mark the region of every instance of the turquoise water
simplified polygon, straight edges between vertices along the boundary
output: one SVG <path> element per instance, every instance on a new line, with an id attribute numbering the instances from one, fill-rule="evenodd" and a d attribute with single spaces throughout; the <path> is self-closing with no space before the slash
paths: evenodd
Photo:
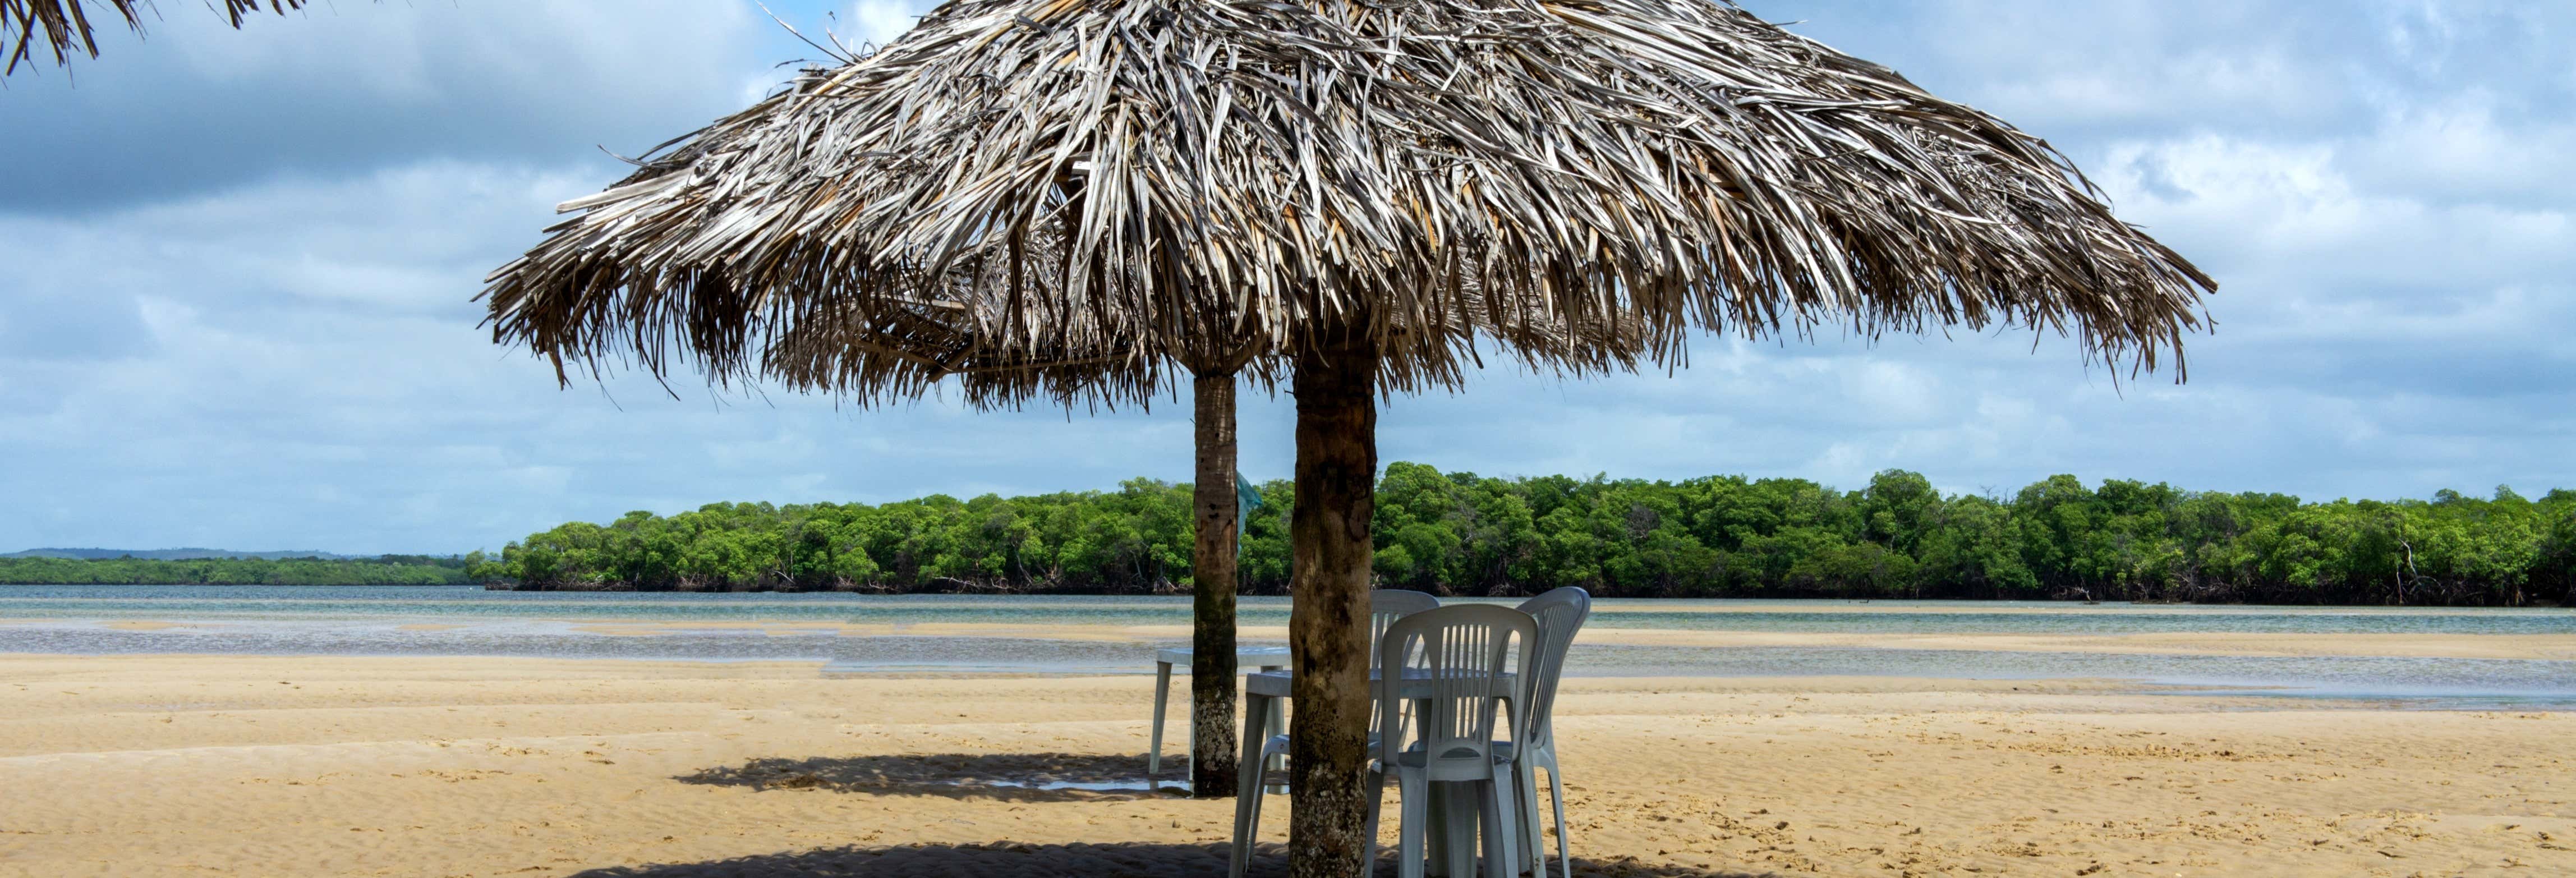
<path id="1" fill-rule="evenodd" d="M 879 596 L 839 594 L 681 594 L 500 592 L 450 587 L 0 586 L 0 653 L 231 653 L 309 655 L 481 655 L 641 659 L 821 661 L 835 672 L 946 671 L 1148 672 L 1153 644 L 1022 638 L 805 634 L 690 626 L 687 622 L 982 623 L 1090 625 L 1187 625 L 1188 599 L 1178 597 Z M 1847 647 L 1690 647 L 1578 644 L 1569 669 L 1577 674 L 1725 676 L 1874 675 L 1994 679 L 2105 678 L 2206 691 L 2302 698 L 2355 698 L 2404 706 L 2576 709 L 2576 661 L 2424 658 L 2146 655 Z M 1921 602 L 1602 600 L 1597 604 L 1591 627 L 1754 632 L 2071 635 L 2168 633 L 2429 634 L 2576 634 L 2576 609 L 2307 608 Z M 1286 600 L 1254 597 L 1242 600 L 1242 624 L 1284 626 Z M 618 637 L 580 630 L 585 622 L 663 622 L 664 634 Z M 113 622 L 171 622 L 161 630 L 124 630 Z M 404 630 L 423 624 L 451 626 L 442 630 Z"/>
<path id="2" fill-rule="evenodd" d="M 0 586 L 0 619 L 229 620 L 250 619 L 464 621 L 495 619 L 607 621 L 756 621 L 1133 625 L 1188 624 L 1187 597 L 907 595 L 736 593 L 513 592 L 438 586 L 304 587 L 164 585 L 160 586 Z M 2576 634 L 2576 609 L 2201 606 L 2011 602 L 1603 599 L 1595 603 L 1593 627 L 1762 632 L 2085 635 L 2212 632 L 2241 633 Z M 1246 597 L 1240 600 L 1239 622 L 1248 626 L 1285 626 L 1289 602 L 1280 597 Z"/>

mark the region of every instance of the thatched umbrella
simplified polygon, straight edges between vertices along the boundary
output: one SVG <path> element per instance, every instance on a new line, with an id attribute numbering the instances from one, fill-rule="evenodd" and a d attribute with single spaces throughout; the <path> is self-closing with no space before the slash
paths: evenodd
<path id="1" fill-rule="evenodd" d="M 92 23 L 92 12 L 112 13 L 139 35 L 143 30 L 141 12 L 148 0 L 0 0 L 0 45 L 9 46 L 8 59 L 0 74 L 14 73 L 21 62 L 29 59 L 32 47 L 41 44 L 50 50 L 57 65 L 68 64 L 74 51 L 84 51 L 94 59 L 99 54 Z M 245 14 L 259 11 L 263 6 L 278 14 L 303 7 L 309 0 L 204 0 L 228 16 L 233 27 L 241 28 Z"/>
<path id="2" fill-rule="evenodd" d="M 1615 365 L 1614 349 L 1677 365 L 1693 333 L 1800 334 L 1830 322 L 1862 335 L 2008 323 L 2076 336 L 2102 362 L 2151 370 L 2197 326 L 2208 277 L 2111 213 L 2048 145 L 1978 111 L 1930 96 L 1898 75 L 1705 0 L 1416 0 L 1361 5 L 1340 0 L 956 0 L 871 57 L 802 75 L 789 90 L 698 132 L 612 189 L 565 205 L 578 214 L 495 276 L 488 292 L 496 339 L 563 361 L 695 364 L 722 380 L 757 377 L 814 325 L 833 329 L 835 386 L 864 395 L 915 392 L 944 378 L 977 405 L 1142 403 L 1175 387 L 1171 364 L 1243 359 L 1257 383 L 1289 373 L 1298 411 L 1292 630 L 1297 672 L 1291 863 L 1299 875 L 1349 875 L 1364 849 L 1365 595 L 1369 577 L 1376 394 L 1457 386 L 1483 346 L 1509 356 L 1574 370 Z M 1635 328 L 1620 343 L 1560 344 L 1604 325 Z"/>

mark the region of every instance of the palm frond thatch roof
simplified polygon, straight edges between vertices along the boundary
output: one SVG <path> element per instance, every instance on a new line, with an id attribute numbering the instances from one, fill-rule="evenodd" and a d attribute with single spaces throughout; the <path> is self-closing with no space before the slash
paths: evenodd
<path id="1" fill-rule="evenodd" d="M 0 46 L 8 46 L 8 60 L 0 75 L 15 72 L 20 63 L 29 59 L 33 48 L 40 45 L 51 51 L 57 65 L 68 64 L 74 51 L 85 52 L 94 59 L 99 53 L 93 25 L 93 13 L 112 14 L 137 33 L 143 31 L 142 9 L 150 5 L 147 0 L 0 0 Z M 304 6 L 308 0 L 203 0 L 224 12 L 235 29 L 241 28 L 245 13 L 256 13 L 264 7 L 278 15 Z"/>
<path id="2" fill-rule="evenodd" d="M 990 332 L 978 332 L 961 301 L 868 310 L 822 302 L 816 311 L 779 327 L 761 355 L 760 372 L 792 389 L 832 392 L 863 401 L 909 399 L 927 394 L 941 379 L 959 378 L 965 403 L 983 408 L 1011 407 L 1036 397 L 1065 404 L 1147 402 L 1143 395 L 1180 377 L 1204 374 L 1244 377 L 1263 387 L 1281 384 L 1288 364 L 1276 349 L 1228 333 L 1184 339 L 1177 356 L 1139 340 L 1096 335 L 1026 348 L 989 344 Z M 1575 375 L 1636 367 L 1649 344 L 1639 320 L 1580 324 L 1530 309 L 1493 309 L 1470 292 L 1463 310 L 1451 313 L 1433 330 L 1444 338 L 1467 339 L 1480 334 L 1508 341 L 1498 353 L 1536 370 Z M 1410 370 L 1384 373 L 1381 383 L 1389 390 L 1462 382 L 1459 367 L 1482 360 L 1469 348 L 1455 356 L 1413 363 Z M 1471 315 L 1494 318 L 1489 325 L 1471 323 Z"/>
<path id="3" fill-rule="evenodd" d="M 1580 369 L 1679 359 L 1693 329 L 1760 337 L 1837 323 L 1863 335 L 2006 323 L 2075 335 L 2103 360 L 2152 369 L 2199 325 L 2208 276 L 2111 212 L 2063 155 L 1997 118 L 1930 95 L 1898 75 L 1708 0 L 1313 0 L 953 0 L 874 55 L 803 74 L 781 93 L 686 137 L 611 189 L 563 205 L 575 215 L 492 278 L 487 294 L 496 339 L 563 361 L 627 360 L 661 375 L 674 360 L 696 362 L 719 381 L 770 374 L 869 394 L 955 376 L 981 404 L 1010 404 L 1034 394 L 1112 402 L 1151 398 L 1179 363 L 1272 362 L 1319 331 L 1355 324 L 1379 337 L 1386 386 L 1454 385 L 1481 338 L 1518 357 Z"/>

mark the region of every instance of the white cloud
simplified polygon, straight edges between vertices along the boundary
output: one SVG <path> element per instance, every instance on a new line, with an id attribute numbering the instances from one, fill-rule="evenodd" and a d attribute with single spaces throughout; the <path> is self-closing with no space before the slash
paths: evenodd
<path id="1" fill-rule="evenodd" d="M 752 54 L 769 25 L 749 4 L 700 0 L 442 0 L 422 3 L 342 3 L 249 23 L 238 33 L 204 10 L 172 8 L 141 43 L 119 38 L 97 61 L 79 60 L 66 76 L 12 78 L 5 99 L 12 135 L 0 141 L 0 162 L 48 168 L 0 196 L 0 210 L 94 206 L 102 195 L 151 200 L 221 188 L 277 174 L 334 175 L 445 157 L 558 163 L 599 156 L 594 146 L 632 152 L 703 124 L 734 105 L 731 84 L 768 66 Z"/>
<path id="2" fill-rule="evenodd" d="M 937 3 L 920 0 L 856 0 L 831 31 L 844 43 L 856 48 L 861 42 L 880 46 L 889 43 L 915 25 L 917 18 L 934 7 Z"/>
<path id="3" fill-rule="evenodd" d="M 2564 213 L 2576 189 L 2576 180 L 2564 172 L 2568 156 L 2576 156 L 2576 119 L 2564 114 L 2510 120 L 2498 119 L 2491 94 L 2470 93 L 2437 103 L 2403 105 L 2387 113 L 2372 132 L 2353 139 L 2347 162 L 2355 175 L 2379 190 L 2417 194 L 2433 199 L 2479 201 Z"/>
<path id="4" fill-rule="evenodd" d="M 0 469 L 0 539 L 21 543 L 451 551 L 491 546 L 557 522 L 728 500 L 814 501 L 1106 488 L 1130 476 L 1189 477 L 1187 405 L 1105 415 L 966 412 L 951 398 L 873 412 L 787 394 L 718 394 L 676 375 L 677 400 L 635 375 L 559 390 L 547 365 L 491 345 L 472 297 L 486 272 L 533 242 L 555 204 L 619 174 L 590 144 L 637 150 L 750 101 L 786 75 L 769 63 L 808 55 L 746 3 L 460 3 L 348 4 L 234 33 L 174 11 L 148 42 L 78 66 L 80 88 L 16 79 L 0 101 L 14 132 L 0 159 L 70 169 L 52 188 L 0 196 L 0 460 L 41 462 Z M 1946 490 L 2010 492 L 2053 471 L 2326 496 L 2422 496 L 2439 487 L 2576 485 L 2576 408 L 2565 405 L 2576 357 L 2557 335 L 2576 323 L 2576 194 L 2555 167 L 2576 72 L 2548 43 L 2570 17 L 2501 6 L 1981 2 L 1856 6 L 1777 1 L 1755 10 L 1905 71 L 1937 92 L 1978 101 L 2060 144 L 2117 198 L 2119 208 L 2221 278 L 2217 334 L 2190 339 L 2191 384 L 2088 367 L 2073 344 L 2020 331 L 1777 343 L 1702 338 L 1684 371 L 1567 382 L 1494 368 L 1461 393 L 1398 398 L 1384 405 L 1380 456 L 1490 474 L 1792 475 L 1855 488 L 1878 468 L 1915 468 Z M 1245 393 L 1243 470 L 1257 480 L 1291 474 L 1289 399 Z M 828 0 L 779 11 L 811 34 L 831 7 L 843 39 L 889 39 L 919 6 Z"/>

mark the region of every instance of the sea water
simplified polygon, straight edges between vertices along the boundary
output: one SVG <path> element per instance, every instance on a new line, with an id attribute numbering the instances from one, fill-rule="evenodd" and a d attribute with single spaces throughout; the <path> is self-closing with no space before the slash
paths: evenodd
<path id="1" fill-rule="evenodd" d="M 1087 626 L 1187 626 L 1190 615 L 1187 597 L 498 592 L 469 587 L 0 586 L 0 652 L 68 654 L 145 653 L 510 656 L 690 660 L 825 661 L 834 672 L 1148 673 L 1153 643 L 904 634 L 900 626 L 943 623 Z M 2177 655 L 1830 646 L 1699 647 L 1578 644 L 1569 673 L 1614 676 L 1767 676 L 1868 675 L 2001 679 L 2113 678 L 2170 690 L 2304 698 L 2361 699 L 2408 706 L 2576 709 L 2576 661 L 2398 657 Z M 2109 635 L 2163 633 L 2406 634 L 2576 634 L 2576 609 L 2342 608 L 1989 602 L 1608 600 L 1596 601 L 1592 628 L 1847 634 Z M 1245 597 L 1238 615 L 1243 626 L 1285 626 L 1289 606 L 1283 598 Z M 745 623 L 897 625 L 891 635 L 843 636 L 829 629 L 738 627 Z M 614 623 L 652 623 L 640 637 Z"/>

